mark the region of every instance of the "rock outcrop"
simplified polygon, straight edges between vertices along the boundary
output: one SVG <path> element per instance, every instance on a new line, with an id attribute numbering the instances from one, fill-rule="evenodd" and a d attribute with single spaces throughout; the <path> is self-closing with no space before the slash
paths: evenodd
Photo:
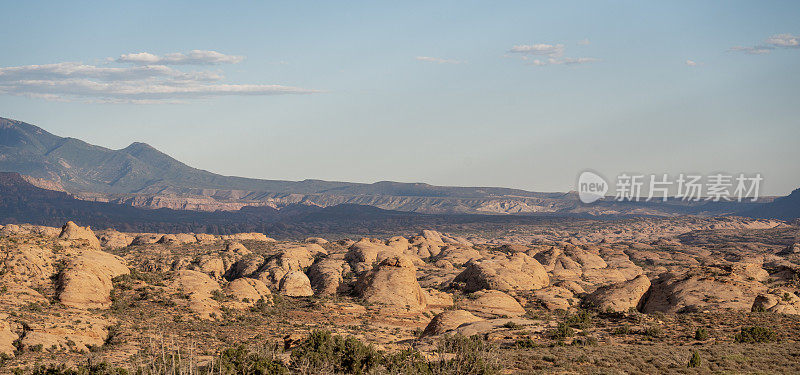
<path id="1" fill-rule="evenodd" d="M 89 250 L 78 253 L 68 260 L 66 267 L 59 276 L 59 285 L 58 298 L 64 305 L 81 309 L 108 309 L 111 305 L 110 293 L 113 287 L 112 280 L 113 278 L 130 272 L 123 259 L 101 251 Z"/>
<path id="2" fill-rule="evenodd" d="M 526 313 L 525 309 L 521 306 L 517 300 L 505 293 L 497 290 L 482 290 L 474 293 L 466 300 L 459 304 L 457 307 L 471 312 L 476 315 L 489 318 L 494 317 L 512 317 L 521 316 Z"/>
<path id="3" fill-rule="evenodd" d="M 101 247 L 100 241 L 92 231 L 90 227 L 81 227 L 69 220 L 62 228 L 59 238 L 67 240 L 79 240 L 86 241 L 91 248 L 99 250 Z"/>
<path id="4" fill-rule="evenodd" d="M 314 295 L 309 278 L 301 271 L 290 271 L 284 275 L 279 284 L 279 291 L 281 295 L 292 297 L 306 297 Z"/>
<path id="5" fill-rule="evenodd" d="M 525 254 L 517 253 L 508 258 L 500 257 L 494 259 L 469 262 L 465 270 L 454 279 L 454 283 L 463 283 L 463 287 L 466 292 L 473 292 L 484 289 L 488 289 L 504 291 L 533 290 L 543 288 L 549 284 L 549 278 L 545 270 L 540 263 L 533 258 Z"/>
<path id="6" fill-rule="evenodd" d="M 417 269 L 408 257 L 401 255 L 396 255 L 388 258 L 379 263 L 376 267 L 369 271 L 360 278 L 356 287 L 356 293 L 367 302 L 371 303 L 415 310 L 424 309 L 428 302 L 425 294 L 418 282 L 416 276 Z"/>
<path id="7" fill-rule="evenodd" d="M 431 320 L 422 333 L 422 337 L 437 335 L 439 335 L 456 329 L 463 325 L 483 320 L 469 312 L 464 310 L 448 310 L 436 315 L 432 320 Z"/>
<path id="8" fill-rule="evenodd" d="M 643 297 L 650 287 L 652 282 L 644 275 L 640 275 L 632 280 L 620 283 L 610 285 L 602 286 L 586 297 L 584 301 L 592 307 L 604 312 L 626 312 L 641 308 Z"/>

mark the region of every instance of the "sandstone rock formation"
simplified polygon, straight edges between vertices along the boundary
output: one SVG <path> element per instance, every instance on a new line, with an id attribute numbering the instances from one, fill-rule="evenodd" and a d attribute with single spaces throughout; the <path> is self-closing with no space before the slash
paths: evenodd
<path id="1" fill-rule="evenodd" d="M 425 294 L 417 281 L 416 274 L 417 269 L 408 257 L 401 255 L 396 255 L 385 259 L 374 268 L 360 278 L 356 287 L 356 293 L 367 302 L 372 303 L 415 310 L 424 309 L 427 304 L 427 299 Z"/>
<path id="2" fill-rule="evenodd" d="M 170 285 L 171 290 L 180 294 L 174 301 L 179 304 L 184 304 L 201 319 L 215 319 L 221 316 L 220 307 L 219 302 L 212 298 L 215 292 L 221 291 L 219 284 L 204 273 L 190 270 L 183 270 L 176 272 Z"/>
<path id="3" fill-rule="evenodd" d="M 463 325 L 483 320 L 469 312 L 464 310 L 448 310 L 436 315 L 432 320 L 431 320 L 422 333 L 422 337 L 442 334 L 454 330 Z"/>
<path id="4" fill-rule="evenodd" d="M 504 291 L 527 290 L 534 290 L 542 288 L 549 284 L 549 278 L 546 272 L 539 262 L 525 254 L 517 253 L 508 258 L 502 257 L 486 260 L 469 262 L 465 270 L 453 280 L 457 283 L 463 283 L 465 292 L 473 292 L 483 289 L 490 289 Z"/>
<path id="5" fill-rule="evenodd" d="M 340 288 L 343 281 L 343 276 L 345 269 L 350 267 L 342 260 L 327 258 L 315 262 L 309 269 L 308 276 L 316 295 L 322 296 L 331 295 L 335 295 Z"/>
<path id="6" fill-rule="evenodd" d="M 284 275 L 279 284 L 279 290 L 280 294 L 291 297 L 306 297 L 314 295 L 309 278 L 301 271 L 290 271 Z"/>
<path id="7" fill-rule="evenodd" d="M 68 260 L 66 267 L 59 276 L 59 287 L 58 298 L 64 305 L 82 309 L 108 309 L 111 305 L 110 293 L 113 287 L 111 278 L 130 273 L 122 258 L 101 251 L 89 250 L 80 252 Z"/>
<path id="8" fill-rule="evenodd" d="M 89 227 L 81 227 L 69 220 L 62 228 L 59 238 L 67 240 L 81 240 L 86 241 L 91 248 L 99 250 L 101 246 L 98 239 Z"/>
<path id="9" fill-rule="evenodd" d="M 644 275 L 640 275 L 632 280 L 616 284 L 603 286 L 599 288 L 585 298 L 585 302 L 591 306 L 603 312 L 627 312 L 633 309 L 637 309 L 641 307 L 643 297 L 651 285 L 650 280 Z"/>
<path id="10" fill-rule="evenodd" d="M 230 296 L 235 301 L 227 306 L 237 308 L 245 308 L 254 305 L 257 301 L 262 300 L 267 303 L 272 303 L 271 294 L 270 290 L 264 283 L 259 280 L 250 278 L 239 278 L 227 284 L 223 289 L 226 295 Z"/>
<path id="11" fill-rule="evenodd" d="M 482 290 L 476 292 L 469 296 L 469 298 L 458 305 L 459 308 L 469 311 L 479 316 L 486 317 L 512 317 L 521 316 L 526 313 L 525 309 L 514 298 L 503 292 L 496 290 Z"/>

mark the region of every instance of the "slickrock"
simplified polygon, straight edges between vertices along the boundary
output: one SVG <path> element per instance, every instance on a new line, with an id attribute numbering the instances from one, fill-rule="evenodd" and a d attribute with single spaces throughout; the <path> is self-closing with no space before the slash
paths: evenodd
<path id="1" fill-rule="evenodd" d="M 204 273 L 190 270 L 181 270 L 176 273 L 170 285 L 171 289 L 176 292 L 183 293 L 186 298 L 178 297 L 173 300 L 177 303 L 187 305 L 189 309 L 202 319 L 215 319 L 221 316 L 220 307 L 219 302 L 213 299 L 213 293 L 221 290 L 219 284 Z"/>
<path id="2" fill-rule="evenodd" d="M 356 293 L 366 301 L 372 303 L 415 310 L 425 309 L 427 302 L 427 297 L 417 281 L 416 274 L 417 269 L 409 258 L 403 255 L 395 255 L 384 260 L 374 268 L 363 275 L 356 286 Z"/>
<path id="3" fill-rule="evenodd" d="M 59 238 L 67 240 L 81 240 L 86 241 L 91 248 L 99 250 L 101 247 L 100 242 L 96 236 L 92 231 L 90 227 L 81 227 L 69 220 L 62 228 Z"/>
<path id="4" fill-rule="evenodd" d="M 22 244 L 16 247 L 8 249 L 4 263 L 5 269 L 0 279 L 19 284 L 36 287 L 46 285 L 50 283 L 50 278 L 56 271 L 54 266 L 55 256 L 51 250 L 28 244 Z"/>
<path id="5" fill-rule="evenodd" d="M 651 286 L 650 280 L 644 275 L 640 275 L 632 280 L 611 285 L 604 286 L 599 288 L 585 298 L 586 302 L 598 310 L 605 312 L 627 312 L 632 309 L 637 309 L 641 307 L 642 299 L 645 294 Z"/>
<path id="6" fill-rule="evenodd" d="M 113 287 L 112 278 L 126 274 L 130 272 L 123 259 L 114 255 L 100 251 L 89 250 L 80 252 L 68 259 L 66 267 L 59 276 L 59 289 L 58 298 L 64 305 L 82 309 L 108 309 L 111 305 L 110 293 Z"/>
<path id="7" fill-rule="evenodd" d="M 751 311 L 764 311 L 782 314 L 791 314 L 795 315 L 800 314 L 800 298 L 795 292 L 795 291 L 783 288 L 778 288 L 769 291 L 768 293 L 761 294 L 756 297 L 752 306 Z"/>
<path id="8" fill-rule="evenodd" d="M 387 246 L 381 243 L 375 243 L 367 239 L 363 239 L 350 246 L 345 256 L 345 260 L 350 264 L 351 268 L 355 273 L 359 274 L 372 269 L 375 263 L 396 255 L 400 254 L 399 250 L 395 248 Z"/>
<path id="9" fill-rule="evenodd" d="M 560 310 L 568 311 L 580 303 L 579 299 L 574 297 L 574 295 L 572 291 L 566 288 L 558 286 L 549 286 L 542 289 L 537 290 L 533 292 L 536 301 L 546 309 L 551 311 Z"/>
<path id="10" fill-rule="evenodd" d="M 432 320 L 431 320 L 422 333 L 422 337 L 438 335 L 454 330 L 463 325 L 483 320 L 469 312 L 464 310 L 448 310 L 436 315 Z"/>
<path id="11" fill-rule="evenodd" d="M 235 300 L 227 305 L 230 307 L 241 309 L 254 305 L 257 301 L 262 300 L 267 303 L 271 304 L 272 302 L 270 289 L 264 283 L 259 280 L 250 278 L 239 278 L 227 284 L 223 289 L 226 295 L 231 297 Z"/>
<path id="12" fill-rule="evenodd" d="M 254 233 L 238 233 L 230 235 L 225 235 L 221 236 L 221 240 L 232 241 L 242 241 L 249 240 L 253 241 L 270 242 L 276 242 L 276 240 L 269 237 L 262 233 L 258 233 L 252 232 Z"/>
<path id="13" fill-rule="evenodd" d="M 70 352 L 89 352 L 91 347 L 101 347 L 108 336 L 107 326 L 111 324 L 104 319 L 93 315 L 84 315 L 74 316 L 70 315 L 55 319 L 44 321 L 31 322 L 20 343 L 23 349 L 28 350 L 39 348 L 49 351 Z"/>
<path id="14" fill-rule="evenodd" d="M 134 237 L 117 231 L 112 229 L 108 229 L 101 232 L 98 238 L 101 244 L 102 248 L 108 249 L 112 249 L 123 248 L 128 246 L 132 244 Z"/>
<path id="15" fill-rule="evenodd" d="M 166 234 L 161 237 L 157 242 L 157 243 L 177 245 L 188 244 L 197 242 L 197 237 L 193 234 L 188 234 L 180 233 L 178 234 Z"/>
<path id="16" fill-rule="evenodd" d="M 502 257 L 486 260 L 469 262 L 465 270 L 454 279 L 454 283 L 463 283 L 465 292 L 473 292 L 483 289 L 490 289 L 504 291 L 527 290 L 534 290 L 542 288 L 549 284 L 549 278 L 546 272 L 539 262 L 525 254 L 517 253 L 508 258 Z"/>
<path id="17" fill-rule="evenodd" d="M 749 311 L 757 295 L 766 292 L 767 287 L 756 281 L 741 281 L 730 276 L 720 275 L 708 270 L 699 269 L 680 274 L 672 273 L 665 274 L 654 281 L 643 309 L 645 313 L 659 312 L 671 313 L 721 310 L 728 309 L 743 311 Z"/>
<path id="18" fill-rule="evenodd" d="M 459 308 L 469 311 L 479 316 L 486 317 L 512 317 L 521 316 L 526 313 L 525 309 L 514 298 L 503 292 L 495 290 L 482 290 L 474 293 L 466 300 L 458 304 Z"/>
<path id="19" fill-rule="evenodd" d="M 331 295 L 335 295 L 339 289 L 343 281 L 343 276 L 346 267 L 349 271 L 349 266 L 342 260 L 326 258 L 314 263 L 308 270 L 308 276 L 316 295 L 322 296 Z"/>
<path id="20" fill-rule="evenodd" d="M 5 354 L 5 355 L 13 357 L 16 349 L 13 344 L 19 337 L 13 332 L 12 333 L 11 327 L 7 320 L 8 316 L 5 314 L 0 314 L 0 354 Z"/>
<path id="21" fill-rule="evenodd" d="M 314 294 L 309 278 L 301 271 L 290 271 L 280 280 L 279 289 L 280 294 L 291 297 L 304 297 L 311 296 Z"/>
<path id="22" fill-rule="evenodd" d="M 269 285 L 275 286 L 289 273 L 293 271 L 302 271 L 312 265 L 314 261 L 314 257 L 310 249 L 314 246 L 319 247 L 319 245 L 311 244 L 312 246 L 291 247 L 283 250 L 267 259 L 263 266 L 257 272 L 256 277 Z"/>

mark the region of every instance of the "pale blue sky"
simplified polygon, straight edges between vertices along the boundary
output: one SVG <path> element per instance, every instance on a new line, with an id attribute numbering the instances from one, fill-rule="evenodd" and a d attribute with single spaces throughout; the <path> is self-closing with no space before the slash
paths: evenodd
<path id="1" fill-rule="evenodd" d="M 12 79 L 8 68 L 0 73 L 0 115 L 32 123 L 58 135 L 75 137 L 110 148 L 122 148 L 134 141 L 146 142 L 193 166 L 228 175 L 295 180 L 308 178 L 364 182 L 387 180 L 449 185 L 514 187 L 538 191 L 572 190 L 578 173 L 589 168 L 611 177 L 623 171 L 647 173 L 762 173 L 764 194 L 785 194 L 800 186 L 800 91 L 800 48 L 795 44 L 800 34 L 800 1 L 620 1 L 532 2 L 528 1 L 288 2 L 130 2 L 67 3 L 63 2 L 2 2 L 0 69 L 20 66 Z M 144 52 L 161 57 L 178 52 L 185 55 L 151 63 L 165 66 L 158 77 L 122 79 L 124 88 L 101 89 L 72 84 L 74 78 L 97 84 L 97 71 L 116 68 L 129 75 L 138 66 L 120 56 Z M 219 52 L 223 58 L 213 65 L 177 64 L 194 50 Z M 89 76 L 63 76 L 64 64 L 46 67 L 47 75 L 28 66 L 69 62 L 86 64 Z M 165 78 L 169 85 L 199 87 L 200 93 L 155 95 L 153 86 Z M 199 72 L 206 78 L 175 78 L 180 72 Z M 274 95 L 274 88 L 262 85 L 288 86 L 290 94 Z M 53 82 L 65 86 L 50 92 Z M 239 95 L 250 89 L 259 95 Z M 100 84 L 120 83 L 110 78 Z"/>

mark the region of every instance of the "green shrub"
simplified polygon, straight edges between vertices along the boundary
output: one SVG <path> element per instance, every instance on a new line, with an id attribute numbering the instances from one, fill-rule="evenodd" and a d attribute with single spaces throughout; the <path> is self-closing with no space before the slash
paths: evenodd
<path id="1" fill-rule="evenodd" d="M 273 359 L 250 352 L 243 344 L 235 348 L 231 348 L 224 350 L 215 366 L 219 374 L 224 375 L 269 375 L 288 374 L 289 370 L 280 362 Z"/>
<path id="2" fill-rule="evenodd" d="M 574 331 L 566 322 L 562 322 L 558 324 L 556 329 L 552 331 L 550 336 L 555 339 L 561 339 L 574 336 Z"/>
<path id="3" fill-rule="evenodd" d="M 698 341 L 702 341 L 707 340 L 709 336 L 708 331 L 704 328 L 702 327 L 695 330 L 694 339 Z"/>
<path id="4" fill-rule="evenodd" d="M 570 315 L 565 319 L 565 323 L 570 327 L 579 329 L 583 329 L 590 328 L 593 324 L 593 317 L 592 313 L 588 310 L 581 309 L 574 313 Z"/>
<path id="5" fill-rule="evenodd" d="M 742 327 L 740 332 L 734 338 L 736 342 L 745 343 L 756 343 L 771 342 L 776 340 L 776 336 L 775 332 L 768 328 L 759 326 L 752 326 L 750 327 Z"/>
<path id="6" fill-rule="evenodd" d="M 291 357 L 294 364 L 304 368 L 323 370 L 328 369 L 338 372 L 342 372 L 354 374 L 362 374 L 378 366 L 382 359 L 380 353 L 371 346 L 367 346 L 355 338 L 333 335 L 329 332 L 317 330 L 313 332 L 303 344 L 292 352 Z"/>
<path id="7" fill-rule="evenodd" d="M 693 351 L 691 356 L 687 365 L 688 368 L 695 368 L 700 367 L 701 363 L 701 359 L 699 354 L 697 351 Z"/>

